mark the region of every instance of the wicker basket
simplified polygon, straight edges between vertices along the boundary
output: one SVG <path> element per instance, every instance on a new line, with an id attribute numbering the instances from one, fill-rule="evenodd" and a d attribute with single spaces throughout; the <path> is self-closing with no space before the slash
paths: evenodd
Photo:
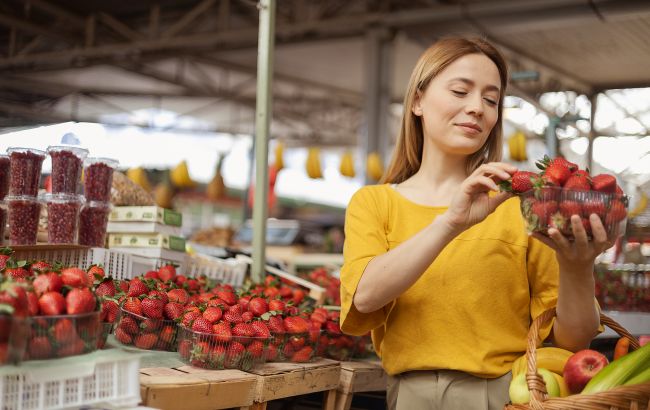
<path id="1" fill-rule="evenodd" d="M 527 355 L 528 359 L 527 364 L 526 378 L 531 400 L 528 404 L 506 405 L 505 410 L 525 409 L 530 410 L 579 409 L 584 410 L 637 410 L 650 409 L 650 383 L 627 386 L 620 386 L 604 392 L 585 395 L 577 394 L 561 398 L 548 398 L 545 384 L 542 377 L 537 373 L 536 354 L 536 346 L 538 339 L 540 326 L 550 321 L 556 314 L 555 307 L 544 312 L 534 320 L 528 334 Z M 634 349 L 639 349 L 639 343 L 630 333 L 609 317 L 601 314 L 600 320 L 602 324 L 609 327 L 620 335 L 630 339 L 630 346 Z"/>

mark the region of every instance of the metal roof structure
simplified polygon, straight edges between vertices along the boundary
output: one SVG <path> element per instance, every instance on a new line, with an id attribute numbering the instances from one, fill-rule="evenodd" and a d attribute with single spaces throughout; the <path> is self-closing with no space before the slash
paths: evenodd
<path id="1" fill-rule="evenodd" d="M 277 10 L 272 135 L 295 145 L 359 145 L 359 134 L 377 132 L 377 128 L 368 129 L 367 117 L 387 119 L 390 102 L 400 102 L 412 67 L 422 50 L 442 35 L 471 33 L 487 37 L 503 50 L 515 75 L 508 91 L 534 102 L 542 92 L 571 90 L 591 97 L 608 89 L 650 87 L 650 0 L 357 0 L 279 0 Z M 0 2 L 0 127 L 13 127 L 72 120 L 206 130 L 250 134 L 254 130 L 258 13 L 254 0 L 4 0 Z M 175 112 L 179 118 L 198 118 L 199 124 L 180 121 L 172 126 L 156 124 L 154 120 L 131 115 L 134 111 L 151 108 Z M 367 101 L 383 101 L 371 108 Z"/>

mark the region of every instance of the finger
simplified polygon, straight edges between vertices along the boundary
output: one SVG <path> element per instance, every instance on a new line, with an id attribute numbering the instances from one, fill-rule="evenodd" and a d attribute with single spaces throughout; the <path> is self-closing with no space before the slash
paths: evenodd
<path id="1" fill-rule="evenodd" d="M 511 164 L 503 162 L 491 162 L 486 164 L 496 166 L 502 169 L 511 174 L 513 174 L 518 171 L 517 167 Z"/>
<path id="2" fill-rule="evenodd" d="M 585 254 L 588 250 L 589 243 L 586 231 L 582 223 L 581 217 L 577 215 L 572 215 L 570 220 L 572 227 L 572 231 L 574 235 L 574 243 L 579 254 Z"/>
<path id="3" fill-rule="evenodd" d="M 549 237 L 556 243 L 558 250 L 568 252 L 571 245 L 567 238 L 563 236 L 559 230 L 555 228 L 549 228 L 548 233 Z"/>
<path id="4" fill-rule="evenodd" d="M 499 167 L 491 164 L 484 164 L 477 169 L 477 175 L 485 175 L 496 178 L 498 180 L 506 180 L 511 177 L 510 173 Z"/>
<path id="5" fill-rule="evenodd" d="M 514 196 L 515 195 L 509 192 L 501 192 L 489 198 L 489 205 L 490 211 L 494 211 L 498 206 L 508 199 Z"/>
<path id="6" fill-rule="evenodd" d="M 488 188 L 487 190 L 498 191 L 499 189 L 496 183 L 491 178 L 484 176 L 479 176 L 477 177 L 473 177 L 469 182 L 468 187 L 471 192 L 481 192 L 485 191 L 486 189 L 479 189 L 482 188 Z"/>
<path id="7" fill-rule="evenodd" d="M 537 232 L 533 232 L 531 236 L 536 239 L 553 249 L 557 251 L 558 249 L 557 244 L 547 236 Z"/>
<path id="8" fill-rule="evenodd" d="M 591 225 L 592 235 L 594 239 L 594 244 L 596 244 L 604 246 L 607 242 L 607 233 L 599 217 L 595 214 L 591 214 L 589 217 L 590 225 Z"/>

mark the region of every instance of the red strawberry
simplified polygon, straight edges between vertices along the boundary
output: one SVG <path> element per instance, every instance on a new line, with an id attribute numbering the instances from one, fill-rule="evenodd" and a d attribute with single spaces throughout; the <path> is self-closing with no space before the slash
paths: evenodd
<path id="1" fill-rule="evenodd" d="M 527 171 L 518 171 L 513 174 L 511 179 L 509 182 L 509 190 L 508 187 L 508 181 L 503 181 L 500 185 L 505 188 L 506 191 L 511 191 L 515 193 L 522 193 L 533 189 L 534 183 L 539 177 L 536 173 Z"/>
<path id="2" fill-rule="evenodd" d="M 327 310 L 323 308 L 315 308 L 312 314 L 310 315 L 310 319 L 314 322 L 320 323 L 322 324 L 326 322 L 327 320 Z"/>
<path id="3" fill-rule="evenodd" d="M 114 334 L 115 334 L 115 338 L 121 343 L 129 345 L 133 343 L 133 339 L 131 335 L 122 329 L 122 328 L 118 327 L 117 329 L 116 327 Z"/>
<path id="4" fill-rule="evenodd" d="M 174 265 L 168 265 L 161 267 L 158 271 L 158 275 L 161 281 L 165 282 L 168 281 L 172 281 L 175 279 L 176 275 L 176 270 Z"/>
<path id="5" fill-rule="evenodd" d="M 72 288 L 66 296 L 67 314 L 78 314 L 91 312 L 95 310 L 96 306 L 96 300 L 89 288 Z"/>
<path id="6" fill-rule="evenodd" d="M 165 305 L 163 309 L 164 317 L 167 319 L 174 320 L 180 317 L 183 313 L 183 307 L 181 304 L 174 302 L 170 302 Z"/>
<path id="7" fill-rule="evenodd" d="M 138 323 L 133 317 L 129 316 L 125 316 L 120 319 L 120 324 L 119 322 L 118 328 L 122 329 L 125 332 L 131 335 L 134 335 L 139 332 L 139 327 Z"/>
<path id="8" fill-rule="evenodd" d="M 110 278 L 106 278 L 97 286 L 95 290 L 95 294 L 99 297 L 109 296 L 110 297 L 115 296 L 117 292 L 114 281 Z"/>
<path id="9" fill-rule="evenodd" d="M 29 268 L 29 272 L 33 275 L 37 274 L 38 273 L 42 273 L 50 270 L 52 266 L 48 263 L 44 261 L 38 261 L 33 263 L 32 263 Z"/>
<path id="10" fill-rule="evenodd" d="M 59 319 L 54 325 L 52 331 L 53 336 L 56 343 L 60 345 L 71 343 L 78 338 L 76 330 L 71 320 L 67 319 Z"/>
<path id="11" fill-rule="evenodd" d="M 579 202 L 570 200 L 567 200 L 560 202 L 559 207 L 560 213 L 569 219 L 573 215 L 577 215 L 582 216 L 582 206 Z"/>
<path id="12" fill-rule="evenodd" d="M 164 302 L 160 299 L 153 297 L 145 297 L 141 302 L 141 306 L 143 315 L 149 318 L 158 319 L 162 318 L 163 316 Z"/>
<path id="13" fill-rule="evenodd" d="M 226 354 L 225 366 L 228 368 L 234 368 L 238 366 L 241 360 L 243 354 L 246 350 L 245 346 L 238 342 L 234 341 L 230 343 L 227 349 Z"/>
<path id="14" fill-rule="evenodd" d="M 548 222 L 548 228 L 554 228 L 558 230 L 564 234 L 571 234 L 572 232 L 570 221 L 570 216 L 566 216 L 560 212 L 555 212 L 549 217 Z"/>
<path id="15" fill-rule="evenodd" d="M 66 312 L 66 301 L 62 294 L 58 292 L 45 292 L 39 299 L 39 308 L 42 315 L 49 316 L 60 315 Z"/>
<path id="16" fill-rule="evenodd" d="M 178 351 L 181 358 L 187 360 L 189 360 L 190 356 L 190 352 L 192 347 L 192 341 L 188 339 L 184 339 L 179 342 L 179 344 Z"/>
<path id="17" fill-rule="evenodd" d="M 278 351 L 276 346 L 272 344 L 269 344 L 268 348 L 267 346 L 266 357 L 267 361 L 272 361 L 276 360 L 278 355 Z"/>
<path id="18" fill-rule="evenodd" d="M 301 303 L 305 296 L 305 292 L 303 289 L 297 288 L 293 290 L 291 299 L 295 307 Z"/>
<path id="19" fill-rule="evenodd" d="M 220 320 L 222 316 L 223 313 L 220 308 L 216 307 L 207 307 L 203 313 L 203 317 L 209 322 L 213 324 Z"/>
<path id="20" fill-rule="evenodd" d="M 610 203 L 609 209 L 606 214 L 605 223 L 608 225 L 614 224 L 626 218 L 627 212 L 625 206 L 620 200 L 615 200 Z"/>
<path id="21" fill-rule="evenodd" d="M 12 249 L 8 247 L 3 247 L 5 248 L 0 248 L 0 270 L 5 268 L 7 261 L 11 256 L 13 254 L 13 250 Z"/>
<path id="22" fill-rule="evenodd" d="M 243 313 L 242 312 L 241 318 L 242 316 L 242 321 L 246 323 L 250 323 L 253 319 L 254 317 L 253 313 L 247 311 Z"/>
<path id="23" fill-rule="evenodd" d="M 154 346 L 158 339 L 157 335 L 153 333 L 144 333 L 136 336 L 134 343 L 135 346 L 141 349 L 150 349 Z"/>
<path id="24" fill-rule="evenodd" d="M 129 285 L 128 281 L 124 280 L 120 280 L 116 282 L 118 283 L 119 291 L 126 294 L 128 291 Z"/>
<path id="25" fill-rule="evenodd" d="M 563 187 L 566 189 L 582 191 L 587 191 L 591 190 L 591 186 L 590 179 L 588 175 L 582 171 L 577 171 L 572 175 L 568 178 Z"/>
<path id="26" fill-rule="evenodd" d="M 592 177 L 592 189 L 595 191 L 609 193 L 615 193 L 617 184 L 616 183 L 616 179 L 614 176 L 607 174 L 600 174 Z"/>
<path id="27" fill-rule="evenodd" d="M 242 323 L 243 319 L 241 313 L 236 309 L 228 309 L 223 315 L 224 320 L 225 320 L 231 323 Z"/>
<path id="28" fill-rule="evenodd" d="M 251 325 L 254 330 L 254 336 L 261 338 L 268 339 L 272 336 L 268 327 L 264 322 L 258 321 L 254 321 Z"/>
<path id="29" fill-rule="evenodd" d="M 282 317 L 278 316 L 271 316 L 268 320 L 268 327 L 272 334 L 284 334 L 286 331 Z"/>
<path id="30" fill-rule="evenodd" d="M 28 312 L 29 316 L 34 316 L 38 315 L 39 309 L 39 299 L 35 292 L 29 291 L 30 292 L 26 292 L 27 300 Z"/>
<path id="31" fill-rule="evenodd" d="M 532 205 L 532 211 L 535 216 L 536 214 L 540 221 L 547 221 L 548 217 L 552 214 L 558 209 L 558 205 L 556 201 L 543 201 L 541 202 L 537 202 Z"/>
<path id="32" fill-rule="evenodd" d="M 30 359 L 47 359 L 53 356 L 52 346 L 49 340 L 46 336 L 35 336 L 29 341 L 29 345 L 28 350 Z"/>
<path id="33" fill-rule="evenodd" d="M 182 325 L 188 328 L 191 328 L 192 322 L 196 319 L 200 317 L 202 317 L 201 313 L 197 311 L 186 311 L 183 315 L 181 321 Z"/>
<path id="34" fill-rule="evenodd" d="M 147 279 L 151 279 L 160 280 L 160 278 L 158 272 L 159 271 L 148 271 L 142 276 Z"/>
<path id="35" fill-rule="evenodd" d="M 313 356 L 314 351 L 312 347 L 310 346 L 305 346 L 299 350 L 294 353 L 291 357 L 291 361 L 297 363 L 302 363 L 310 361 Z"/>
<path id="36" fill-rule="evenodd" d="M 74 288 L 87 287 L 91 285 L 88 279 L 87 273 L 81 269 L 75 267 L 72 267 L 61 270 L 61 277 L 63 284 Z"/>
<path id="37" fill-rule="evenodd" d="M 69 343 L 59 347 L 57 351 L 58 357 L 65 357 L 77 355 L 83 353 L 85 346 L 83 340 L 77 336 L 76 338 Z"/>
<path id="38" fill-rule="evenodd" d="M 116 319 L 117 315 L 119 312 L 119 307 L 116 301 L 111 299 L 107 299 L 102 302 L 102 314 L 104 322 L 113 323 Z"/>
<path id="39" fill-rule="evenodd" d="M 604 204 L 602 200 L 596 199 L 585 201 L 582 205 L 583 209 L 583 213 L 587 218 L 592 214 L 597 214 L 602 220 L 605 216 L 607 211 Z"/>
<path id="40" fill-rule="evenodd" d="M 255 336 L 256 331 L 252 324 L 246 323 L 238 323 L 233 326 L 232 331 L 232 335 L 247 338 L 251 338 Z M 248 344 L 244 341 L 239 341 L 244 344 Z"/>
<path id="41" fill-rule="evenodd" d="M 133 314 L 141 316 L 143 313 L 140 299 L 136 297 L 127 297 L 124 302 L 122 307 L 125 311 L 133 313 Z"/>
<path id="42" fill-rule="evenodd" d="M 536 166 L 543 171 L 544 179 L 554 185 L 563 186 L 573 172 L 577 171 L 578 169 L 577 165 L 566 160 L 566 159 L 559 157 L 552 159 L 545 155 L 542 160 L 537 162 Z"/>
<path id="43" fill-rule="evenodd" d="M 230 341 L 232 337 L 232 331 L 229 323 L 222 321 L 212 326 L 212 332 L 214 335 L 215 341 L 222 343 L 226 343 Z"/>
<path id="44" fill-rule="evenodd" d="M 159 299 L 164 303 L 162 304 L 166 304 L 170 301 L 166 292 L 159 290 L 155 289 L 149 291 L 148 296 L 153 297 Z"/>
<path id="45" fill-rule="evenodd" d="M 196 332 L 205 333 L 212 333 L 212 324 L 201 316 L 194 319 L 194 320 L 192 324 L 191 329 Z"/>
<path id="46" fill-rule="evenodd" d="M 137 297 L 144 294 L 148 294 L 149 288 L 141 279 L 137 278 L 137 277 L 130 281 L 127 296 Z"/>
<path id="47" fill-rule="evenodd" d="M 105 270 L 99 265 L 93 265 L 88 269 L 87 274 L 89 281 L 90 285 L 91 284 L 95 283 L 95 281 L 102 281 L 105 276 Z"/>
<path id="48" fill-rule="evenodd" d="M 262 341 L 257 340 L 253 340 L 247 347 L 246 350 L 250 355 L 251 357 L 256 359 L 262 357 L 264 353 L 264 345 Z"/>
<path id="49" fill-rule="evenodd" d="M 174 342 L 176 335 L 176 328 L 173 326 L 169 326 L 169 325 L 164 327 L 161 331 L 159 335 L 160 340 L 168 344 L 170 344 Z"/>
<path id="50" fill-rule="evenodd" d="M 248 311 L 254 314 L 253 315 L 258 317 L 267 312 L 268 310 L 268 305 L 266 300 L 257 296 L 256 298 L 251 299 L 248 305 Z"/>
<path id="51" fill-rule="evenodd" d="M 284 325 L 288 333 L 296 334 L 299 333 L 306 333 L 309 329 L 309 323 L 304 318 L 297 316 L 292 316 L 284 318 Z"/>
<path id="52" fill-rule="evenodd" d="M 25 279 L 29 277 L 30 275 L 28 271 L 22 267 L 18 266 L 19 267 L 14 267 L 10 265 L 8 265 L 5 269 L 4 273 L 6 277 L 14 279 Z"/>
<path id="53" fill-rule="evenodd" d="M 325 328 L 327 332 L 333 335 L 341 335 L 342 333 L 340 329 L 339 323 L 331 321 L 327 321 L 325 325 Z"/>
<path id="54" fill-rule="evenodd" d="M 288 340 L 289 342 L 295 350 L 298 350 L 305 346 L 306 340 L 304 336 L 299 336 L 293 335 L 295 336 L 290 336 Z"/>
<path id="55" fill-rule="evenodd" d="M 275 311 L 284 312 L 285 306 L 285 302 L 280 299 L 274 299 L 270 301 L 268 305 L 269 311 Z"/>
<path id="56" fill-rule="evenodd" d="M 231 306 L 236 304 L 237 303 L 237 299 L 235 293 L 230 290 L 219 290 L 214 293 L 218 296 L 217 297 L 221 299 L 229 305 Z"/>
<path id="57" fill-rule="evenodd" d="M 167 295 L 170 302 L 175 302 L 179 303 L 183 305 L 187 304 L 189 300 L 189 295 L 186 290 L 182 289 L 172 289 L 167 292 Z"/>

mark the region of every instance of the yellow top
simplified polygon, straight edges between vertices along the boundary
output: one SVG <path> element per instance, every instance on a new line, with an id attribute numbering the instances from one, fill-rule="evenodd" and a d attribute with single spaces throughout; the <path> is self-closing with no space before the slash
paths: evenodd
<path id="1" fill-rule="evenodd" d="M 415 284 L 396 300 L 374 312 L 362 315 L 352 304 L 352 299 L 365 268 L 371 259 L 392 249 L 418 232 L 445 211 L 447 207 L 430 207 L 417 204 L 402 196 L 389 184 L 364 187 L 354 194 L 346 211 L 344 257 L 344 265 L 341 271 L 341 328 L 346 334 L 361 335 L 372 330 L 373 342 L 388 374 L 393 375 L 406 371 L 444 369 L 460 370 L 480 377 L 491 378 L 498 377 L 510 371 L 513 361 L 525 352 L 527 333 L 533 317 L 556 305 L 559 269 L 553 250 L 528 235 L 520 211 L 518 197 L 507 200 L 482 222 L 463 232 L 448 244 Z M 548 338 L 553 322 L 539 330 L 542 339 Z"/>

